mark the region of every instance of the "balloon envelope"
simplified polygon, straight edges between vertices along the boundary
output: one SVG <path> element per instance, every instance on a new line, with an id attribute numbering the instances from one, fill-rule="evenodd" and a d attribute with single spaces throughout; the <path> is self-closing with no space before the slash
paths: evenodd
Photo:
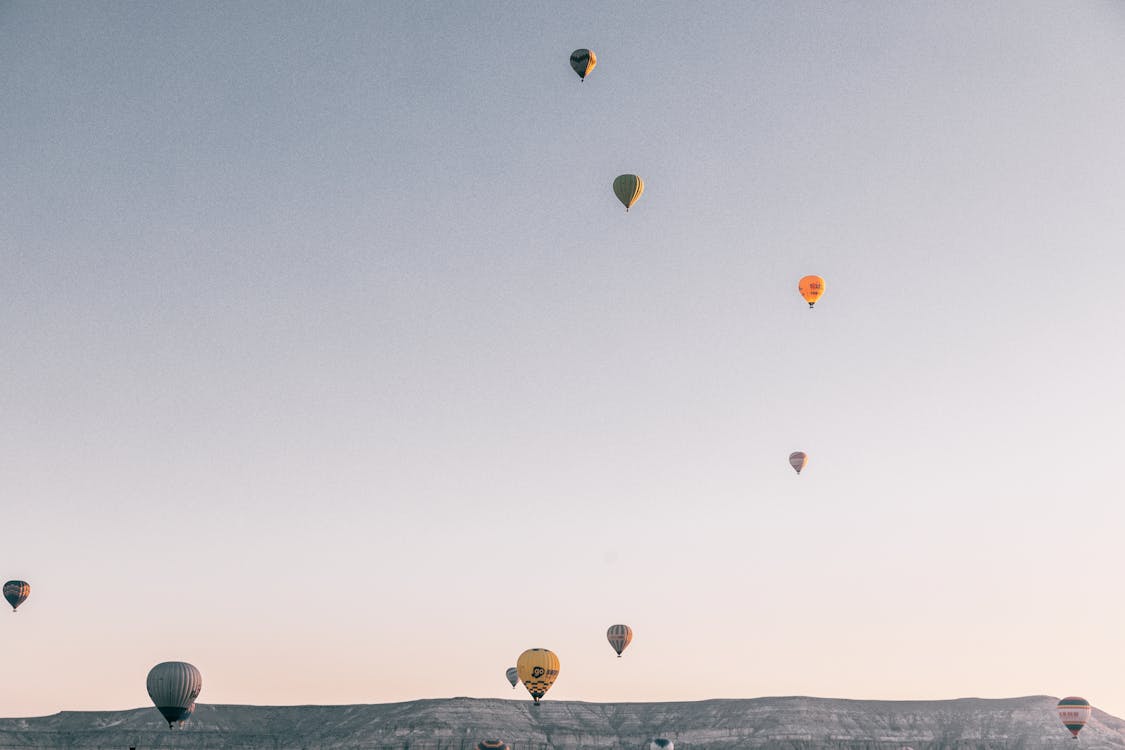
<path id="1" fill-rule="evenodd" d="M 519 681 L 519 673 L 516 667 L 511 667 L 506 670 L 506 676 L 509 681 L 514 689 Z"/>
<path id="2" fill-rule="evenodd" d="M 650 750 L 674 750 L 674 744 L 671 740 L 660 738 L 652 740 L 649 746 Z"/>
<path id="3" fill-rule="evenodd" d="M 485 740 L 480 742 L 476 745 L 477 750 L 509 750 L 508 746 L 500 740 Z"/>
<path id="4" fill-rule="evenodd" d="M 3 586 L 3 596 L 12 607 L 14 612 L 30 595 L 30 586 L 27 582 L 18 580 L 12 580 L 6 582 Z"/>
<path id="5" fill-rule="evenodd" d="M 1092 713 L 1092 708 L 1088 701 L 1079 697 L 1072 696 L 1061 699 L 1057 705 L 1058 716 L 1076 740 L 1079 733 L 1089 719 Z"/>
<path id="6" fill-rule="evenodd" d="M 607 638 L 610 644 L 616 652 L 619 658 L 624 650 L 631 642 L 633 635 L 631 628 L 623 624 L 616 624 L 609 627 L 607 631 Z"/>
<path id="7" fill-rule="evenodd" d="M 808 457 L 806 453 L 799 451 L 790 454 L 789 459 L 789 463 L 799 475 L 803 468 L 808 464 Z"/>
<path id="8" fill-rule="evenodd" d="M 624 174 L 616 177 L 613 183 L 613 191 L 618 198 L 625 207 L 627 211 L 641 196 L 644 190 L 644 182 L 639 176 L 631 174 Z"/>
<path id="9" fill-rule="evenodd" d="M 593 70 L 597 63 L 597 58 L 594 52 L 585 48 L 574 50 L 570 57 L 570 65 L 583 81 L 586 76 Z"/>
<path id="10" fill-rule="evenodd" d="M 550 689 L 557 677 L 560 669 L 560 663 L 556 655 L 548 649 L 538 648 L 533 648 L 522 653 L 517 661 L 517 668 L 519 677 L 533 698 L 534 702 L 538 704 L 543 695 Z"/>
<path id="11" fill-rule="evenodd" d="M 201 691 L 202 683 L 201 675 L 197 668 L 185 662 L 163 662 L 153 667 L 148 674 L 146 683 L 148 692 L 154 704 L 168 722 L 170 729 L 174 722 L 185 720 L 190 714 L 195 700 Z"/>
<path id="12" fill-rule="evenodd" d="M 802 278 L 799 283 L 799 291 L 811 309 L 820 298 L 825 290 L 825 282 L 823 278 L 815 275 L 810 275 Z"/>

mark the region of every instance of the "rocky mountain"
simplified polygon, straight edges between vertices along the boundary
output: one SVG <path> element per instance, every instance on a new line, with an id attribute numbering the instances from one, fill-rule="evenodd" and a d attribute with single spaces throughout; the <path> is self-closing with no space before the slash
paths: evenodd
<path id="1" fill-rule="evenodd" d="M 527 700 L 453 698 L 378 705 L 267 707 L 263 706 L 199 705 L 192 720 L 182 729 L 168 731 L 154 708 L 109 712 L 66 712 L 40 718 L 0 719 L 0 750 L 40 749 L 177 748 L 237 750 L 469 750 L 481 739 L 502 738 L 515 750 L 642 749 L 653 736 L 673 739 L 677 750 L 730 750 L 741 748 L 860 750 L 1026 750 L 1084 748 L 1125 750 L 1125 721 L 1096 710 L 1078 742 L 1073 742 L 1055 715 L 1056 697 L 1034 696 L 1008 699 L 963 699 L 943 701 L 871 701 L 789 697 L 668 703 L 590 703 L 545 700 L 538 708 Z"/>

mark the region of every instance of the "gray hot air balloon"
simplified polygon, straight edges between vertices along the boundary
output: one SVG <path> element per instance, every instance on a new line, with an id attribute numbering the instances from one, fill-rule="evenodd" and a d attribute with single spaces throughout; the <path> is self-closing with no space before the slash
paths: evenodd
<path id="1" fill-rule="evenodd" d="M 799 451 L 790 454 L 789 458 L 789 462 L 792 468 L 799 474 L 808 462 L 808 457 L 806 453 Z"/>
<path id="2" fill-rule="evenodd" d="M 183 721 L 190 715 L 195 700 L 201 691 L 202 681 L 201 675 L 197 668 L 185 662 L 164 662 L 152 667 L 147 678 L 147 690 L 152 700 L 172 729 L 175 722 Z"/>
<path id="3" fill-rule="evenodd" d="M 506 670 L 506 676 L 508 680 L 511 684 L 514 689 L 519 682 L 519 678 L 518 671 L 516 667 L 511 667 Z"/>
<path id="4" fill-rule="evenodd" d="M 674 750 L 674 744 L 671 740 L 660 738 L 652 740 L 649 746 L 650 750 Z"/>

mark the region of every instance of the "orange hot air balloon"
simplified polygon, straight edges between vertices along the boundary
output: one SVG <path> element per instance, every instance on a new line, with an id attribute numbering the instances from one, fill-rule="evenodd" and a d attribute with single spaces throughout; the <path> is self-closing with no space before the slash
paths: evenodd
<path id="1" fill-rule="evenodd" d="M 623 624 L 617 624 L 610 626 L 607 630 L 607 639 L 619 658 L 621 657 L 622 653 L 631 642 L 633 635 L 631 628 Z"/>
<path id="2" fill-rule="evenodd" d="M 808 303 L 811 309 L 824 293 L 825 287 L 825 281 L 821 276 L 809 275 L 800 279 L 798 288 L 800 293 Z"/>
<path id="3" fill-rule="evenodd" d="M 802 470 L 808 464 L 808 458 L 807 454 L 801 451 L 790 453 L 789 462 L 792 467 L 799 475 Z"/>

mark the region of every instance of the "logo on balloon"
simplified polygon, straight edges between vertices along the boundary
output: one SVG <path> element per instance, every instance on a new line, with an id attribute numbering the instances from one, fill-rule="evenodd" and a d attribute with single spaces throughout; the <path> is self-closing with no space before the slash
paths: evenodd
<path id="1" fill-rule="evenodd" d="M 532 678 L 537 679 L 542 678 L 545 674 L 545 669 L 537 666 L 532 669 Z"/>

